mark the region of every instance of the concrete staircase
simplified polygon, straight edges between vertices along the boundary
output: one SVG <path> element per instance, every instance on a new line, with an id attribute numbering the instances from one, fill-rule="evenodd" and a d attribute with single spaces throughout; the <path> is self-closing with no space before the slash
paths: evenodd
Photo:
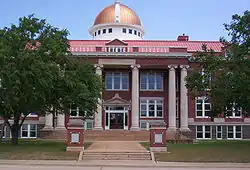
<path id="1" fill-rule="evenodd" d="M 148 153 L 136 152 L 129 152 L 131 153 L 125 152 L 92 152 L 85 152 L 83 156 L 83 160 L 151 160 L 151 156 L 149 152 Z"/>
<path id="2" fill-rule="evenodd" d="M 101 131 L 97 131 L 94 130 L 90 131 L 85 131 L 85 141 L 93 142 L 94 141 L 136 141 L 147 142 L 149 141 L 150 133 L 149 131 L 131 131 L 119 130 Z"/>

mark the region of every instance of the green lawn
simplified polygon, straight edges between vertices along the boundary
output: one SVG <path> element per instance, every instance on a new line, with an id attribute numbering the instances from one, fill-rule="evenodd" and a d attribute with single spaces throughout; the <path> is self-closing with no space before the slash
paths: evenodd
<path id="1" fill-rule="evenodd" d="M 246 163 L 250 163 L 250 141 L 201 141 L 196 144 L 167 144 L 169 153 L 157 153 L 156 152 L 155 157 L 157 161 L 174 162 L 233 162 Z M 147 143 L 143 143 L 141 144 L 147 148 L 149 148 L 149 144 Z"/>
<path id="2" fill-rule="evenodd" d="M 79 153 L 77 152 L 66 152 L 66 146 L 65 142 L 57 141 L 25 141 L 21 140 L 18 146 L 14 146 L 10 145 L 10 142 L 6 142 L 0 143 L 0 159 L 21 160 L 78 160 L 78 157 Z M 92 143 L 86 143 L 84 148 L 86 148 Z"/>

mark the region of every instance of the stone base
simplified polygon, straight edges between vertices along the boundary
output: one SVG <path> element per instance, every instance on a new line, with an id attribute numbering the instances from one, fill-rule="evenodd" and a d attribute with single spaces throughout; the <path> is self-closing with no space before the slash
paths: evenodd
<path id="1" fill-rule="evenodd" d="M 167 147 L 150 147 L 150 151 L 153 152 L 167 152 Z"/>
<path id="2" fill-rule="evenodd" d="M 67 152 L 79 152 L 84 151 L 84 147 L 78 147 L 68 146 L 66 149 Z"/>
<path id="3" fill-rule="evenodd" d="M 93 130 L 99 131 L 104 129 L 101 127 L 94 127 Z"/>
<path id="4" fill-rule="evenodd" d="M 173 132 L 177 131 L 177 128 L 175 127 L 168 127 L 167 130 L 169 131 L 173 131 Z"/>
<path id="5" fill-rule="evenodd" d="M 45 131 L 54 131 L 54 128 L 52 127 L 46 127 L 46 126 L 40 130 Z"/>
<path id="6" fill-rule="evenodd" d="M 67 130 L 66 127 L 57 127 L 56 126 L 55 131 L 66 131 Z"/>
<path id="7" fill-rule="evenodd" d="M 140 128 L 138 127 L 131 127 L 130 130 L 133 131 L 140 131 Z"/>
<path id="8" fill-rule="evenodd" d="M 180 128 L 180 131 L 183 132 L 190 132 L 191 131 L 188 127 L 186 128 Z"/>

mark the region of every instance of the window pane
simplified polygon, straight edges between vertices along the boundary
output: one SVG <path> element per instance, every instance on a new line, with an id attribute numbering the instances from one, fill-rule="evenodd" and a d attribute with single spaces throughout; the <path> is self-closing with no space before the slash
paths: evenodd
<path id="1" fill-rule="evenodd" d="M 157 117 L 162 117 L 163 116 L 163 112 L 161 111 L 157 111 Z"/>
<path id="2" fill-rule="evenodd" d="M 241 126 L 236 126 L 236 130 L 237 132 L 241 132 Z"/>
<path id="3" fill-rule="evenodd" d="M 233 126 L 228 126 L 228 131 L 233 132 Z"/>
<path id="4" fill-rule="evenodd" d="M 205 131 L 210 131 L 210 126 L 205 126 Z"/>
<path id="5" fill-rule="evenodd" d="M 149 74 L 148 79 L 149 84 L 149 88 L 150 90 L 154 90 L 155 88 L 155 76 L 153 74 Z"/>
<path id="6" fill-rule="evenodd" d="M 127 88 L 128 90 L 128 83 L 129 79 L 128 81 L 128 75 L 127 74 L 123 74 L 122 77 L 122 89 L 126 90 Z"/>
<path id="7" fill-rule="evenodd" d="M 233 138 L 233 133 L 228 133 L 228 138 L 231 138 L 229 139 Z"/>
<path id="8" fill-rule="evenodd" d="M 202 110 L 202 105 L 201 104 L 197 104 L 196 107 L 197 110 Z"/>
<path id="9" fill-rule="evenodd" d="M 139 102 L 144 103 L 145 103 L 146 105 L 147 101 L 148 100 L 142 100 Z"/>
<path id="10" fill-rule="evenodd" d="M 222 126 L 221 128 L 221 126 L 217 126 L 217 131 L 221 131 Z"/>
<path id="11" fill-rule="evenodd" d="M 203 138 L 203 133 L 197 132 L 197 138 Z"/>
<path id="12" fill-rule="evenodd" d="M 210 105 L 211 104 L 205 104 L 205 110 L 211 110 Z"/>
<path id="13" fill-rule="evenodd" d="M 155 105 L 149 105 L 149 110 L 154 111 L 155 109 Z"/>
<path id="14" fill-rule="evenodd" d="M 239 139 L 241 138 L 241 133 L 236 133 L 236 138 L 240 138 Z"/>
<path id="15" fill-rule="evenodd" d="M 202 111 L 197 111 L 197 116 L 202 116 Z"/>
<path id="16" fill-rule="evenodd" d="M 156 111 L 149 111 L 149 117 L 154 117 L 155 115 L 154 116 L 155 112 Z"/>
<path id="17" fill-rule="evenodd" d="M 28 131 L 22 131 L 22 137 L 28 137 Z"/>
<path id="18" fill-rule="evenodd" d="M 163 76 L 161 74 L 157 74 L 156 77 L 156 89 L 160 90 L 163 89 Z"/>
<path id="19" fill-rule="evenodd" d="M 203 131 L 202 128 L 202 126 L 197 126 L 197 131 Z"/>
<path id="20" fill-rule="evenodd" d="M 162 105 L 157 105 L 157 111 L 162 111 L 163 109 L 162 110 Z"/>
<path id="21" fill-rule="evenodd" d="M 108 89 L 112 89 L 112 76 L 107 74 L 106 81 L 106 88 Z"/>
<path id="22" fill-rule="evenodd" d="M 141 117 L 146 117 L 147 116 L 147 112 L 145 111 L 141 111 Z"/>
<path id="23" fill-rule="evenodd" d="M 205 133 L 205 138 L 211 138 L 211 133 Z"/>
<path id="24" fill-rule="evenodd" d="M 141 82 L 141 87 L 139 87 L 143 90 L 146 90 L 147 88 L 147 84 L 142 84 Z"/>
<path id="25" fill-rule="evenodd" d="M 145 105 L 141 105 L 141 110 L 146 111 L 147 110 L 147 106 Z"/>
<path id="26" fill-rule="evenodd" d="M 114 89 L 120 89 L 120 85 L 121 81 L 120 83 L 121 78 L 121 74 L 119 73 L 115 73 L 114 76 Z"/>
<path id="27" fill-rule="evenodd" d="M 217 137 L 218 139 L 221 138 L 222 138 L 222 137 L 221 133 L 217 133 Z"/>
<path id="28" fill-rule="evenodd" d="M 210 116 L 210 111 L 205 111 L 205 116 Z"/>
<path id="29" fill-rule="evenodd" d="M 28 131 L 28 125 L 27 124 L 23 124 L 22 127 L 22 131 Z"/>
<path id="30" fill-rule="evenodd" d="M 203 100 L 199 100 L 201 99 L 197 100 L 196 104 L 197 103 L 198 104 L 202 104 L 203 102 Z"/>
<path id="31" fill-rule="evenodd" d="M 36 131 L 36 125 L 35 124 L 31 124 L 30 127 L 31 132 L 32 131 Z"/>
<path id="32" fill-rule="evenodd" d="M 30 133 L 30 137 L 36 137 L 36 131 L 31 131 Z"/>

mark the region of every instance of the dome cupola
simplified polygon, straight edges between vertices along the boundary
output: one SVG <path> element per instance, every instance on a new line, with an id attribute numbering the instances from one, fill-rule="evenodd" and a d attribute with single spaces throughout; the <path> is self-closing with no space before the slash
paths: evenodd
<path id="1" fill-rule="evenodd" d="M 136 13 L 130 8 L 129 7 L 122 4 L 121 4 L 119 0 L 116 0 L 115 3 L 103 9 L 97 16 L 92 27 L 89 30 L 89 32 L 95 40 L 108 40 L 117 39 L 115 38 L 122 40 L 141 40 L 144 34 L 144 29 L 140 20 Z"/>

